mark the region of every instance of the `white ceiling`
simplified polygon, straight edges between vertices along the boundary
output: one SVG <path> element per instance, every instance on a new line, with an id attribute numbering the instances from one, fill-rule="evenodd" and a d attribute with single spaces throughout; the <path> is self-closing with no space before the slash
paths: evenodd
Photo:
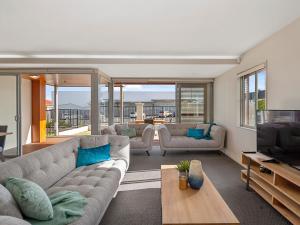
<path id="1" fill-rule="evenodd" d="M 22 55 L 22 57 L 38 57 L 35 55 L 52 54 L 58 55 L 79 54 L 88 57 L 92 55 L 124 55 L 165 56 L 178 56 L 197 57 L 201 56 L 218 57 L 239 56 L 246 51 L 296 19 L 300 16 L 300 0 L 294 0 L 155 0 L 42 0 L 28 0 L 24 1 L 14 0 L 1 0 L 0 7 L 0 55 Z M 99 68 L 110 76 L 171 77 L 183 76 L 190 77 L 215 77 L 235 65 L 200 65 L 186 64 L 180 65 L 146 64 L 101 64 L 94 63 L 83 65 Z M 20 67 L 20 64 L 9 64 L 9 67 Z M 67 66 L 74 66 L 69 62 Z"/>
<path id="2" fill-rule="evenodd" d="M 55 67 L 66 68 L 95 68 L 99 69 L 106 74 L 112 77 L 127 78 L 164 78 L 168 77 L 173 78 L 214 78 L 234 67 L 236 65 L 230 64 L 223 64 L 221 65 L 217 64 L 211 65 L 213 64 L 203 65 L 204 64 L 194 65 L 196 64 L 189 65 L 179 64 L 181 65 L 167 64 L 102 64 L 98 65 L 88 64 L 58 64 L 60 65 L 52 64 L 0 64 L 0 68 L 18 67 L 25 68 L 51 68 Z"/>
<path id="3" fill-rule="evenodd" d="M 152 65 L 146 64 L 134 64 L 136 65 L 128 64 L 129 65 L 124 64 L 114 65 L 109 64 L 101 65 L 101 70 L 109 74 L 113 77 L 145 77 L 149 78 L 153 77 L 158 78 L 165 77 L 182 78 L 186 77 L 191 78 L 199 77 L 197 78 L 214 78 L 226 71 L 234 67 L 235 65 L 202 65 L 168 65 L 162 64 L 158 65 L 156 64 Z"/>

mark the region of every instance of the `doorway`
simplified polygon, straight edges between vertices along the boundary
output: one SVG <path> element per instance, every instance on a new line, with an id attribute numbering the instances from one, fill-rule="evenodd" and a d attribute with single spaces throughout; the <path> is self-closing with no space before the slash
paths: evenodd
<path id="1" fill-rule="evenodd" d="M 3 150 L 4 148 L 3 155 L 6 157 L 15 157 L 21 155 L 22 151 L 21 126 L 21 98 L 20 100 L 21 92 L 21 84 L 20 78 L 18 74 L 4 74 L 0 76 L 0 97 L 1 101 L 0 114 L 0 125 L 8 127 L 1 132 L 1 136 L 3 144 Z"/>

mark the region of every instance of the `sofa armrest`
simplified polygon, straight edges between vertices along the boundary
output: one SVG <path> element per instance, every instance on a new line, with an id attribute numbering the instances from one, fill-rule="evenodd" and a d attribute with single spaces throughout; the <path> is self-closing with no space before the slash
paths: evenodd
<path id="1" fill-rule="evenodd" d="M 165 144 L 163 143 L 169 142 L 171 139 L 171 135 L 168 129 L 165 125 L 160 125 L 158 129 L 158 133 L 160 142 L 163 146 Z"/>
<path id="2" fill-rule="evenodd" d="M 104 127 L 106 128 L 102 129 L 101 134 L 104 135 L 117 135 L 117 133 L 115 129 L 114 125 L 110 125 L 112 126 Z"/>
<path id="3" fill-rule="evenodd" d="M 142 140 L 148 147 L 152 146 L 153 141 L 154 137 L 155 130 L 153 125 L 149 124 L 150 125 L 147 125 L 143 131 L 142 136 Z"/>
<path id="4" fill-rule="evenodd" d="M 111 158 L 116 160 L 117 159 L 121 159 L 125 161 L 127 165 L 127 170 L 129 166 L 130 156 L 130 144 L 129 137 L 127 136 L 109 135 L 108 136 L 108 142 L 110 143 L 111 147 Z"/>
<path id="5" fill-rule="evenodd" d="M 30 223 L 26 221 L 15 217 L 7 216 L 0 216 L 0 224 L 3 225 L 30 225 Z"/>
<path id="6" fill-rule="evenodd" d="M 219 143 L 219 147 L 222 148 L 224 148 L 225 141 L 225 137 L 226 131 L 224 127 L 217 125 L 218 126 L 214 125 L 211 129 L 211 133 L 210 133 L 213 140 L 217 141 Z"/>

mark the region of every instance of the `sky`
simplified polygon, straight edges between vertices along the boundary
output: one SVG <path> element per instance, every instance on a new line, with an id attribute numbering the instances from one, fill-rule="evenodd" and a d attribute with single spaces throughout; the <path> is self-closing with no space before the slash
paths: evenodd
<path id="1" fill-rule="evenodd" d="M 172 91 L 175 92 L 175 85 L 126 85 L 123 90 L 124 90 L 124 92 L 128 91 L 133 92 L 140 92 L 144 91 L 149 92 L 168 92 Z M 85 91 L 89 92 L 90 91 L 90 87 L 60 87 L 58 90 L 62 92 L 65 91 Z M 48 99 L 52 99 L 52 93 L 54 90 L 55 89 L 51 86 L 46 85 L 46 98 Z M 119 91 L 119 88 L 115 88 L 115 91 Z M 107 91 L 107 88 L 105 88 L 104 91 Z"/>
<path id="2" fill-rule="evenodd" d="M 266 74 L 264 70 L 261 71 L 257 73 L 258 83 L 258 90 L 266 90 Z M 255 81 L 254 76 L 251 76 L 250 79 L 250 84 L 249 91 L 251 92 L 255 92 Z"/>
<path id="3" fill-rule="evenodd" d="M 128 91 L 135 92 L 140 92 L 144 91 L 149 92 L 168 92 L 172 91 L 175 92 L 175 85 L 127 85 L 123 88 L 124 92 Z M 266 86 L 265 71 L 262 71 L 258 73 L 258 89 L 261 90 L 265 90 Z M 89 92 L 90 91 L 90 87 L 61 87 L 60 86 L 59 91 L 85 91 Z M 46 98 L 48 99 L 52 99 L 52 93 L 54 89 L 53 86 L 48 86 L 47 84 L 46 89 Z M 250 85 L 250 92 L 254 92 L 255 90 L 255 85 Z M 249 81 L 254 83 L 255 80 L 253 78 L 252 82 L 251 80 Z M 104 88 L 103 91 L 107 91 L 107 88 Z M 115 88 L 115 92 L 116 91 L 120 90 L 117 88 Z"/>

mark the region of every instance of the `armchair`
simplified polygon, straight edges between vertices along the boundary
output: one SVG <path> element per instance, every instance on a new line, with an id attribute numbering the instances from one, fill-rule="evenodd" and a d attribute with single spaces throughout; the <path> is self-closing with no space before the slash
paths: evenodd
<path id="1" fill-rule="evenodd" d="M 136 130 L 137 136 L 135 137 L 130 138 L 130 149 L 133 150 L 138 150 L 145 151 L 148 156 L 151 154 L 148 152 L 152 150 L 153 141 L 155 132 L 154 126 L 151 124 L 128 124 L 128 127 L 137 129 Z M 121 135 L 122 128 L 126 125 L 115 124 L 117 125 L 112 125 L 103 129 L 101 134 L 116 135 L 114 134 Z"/>

